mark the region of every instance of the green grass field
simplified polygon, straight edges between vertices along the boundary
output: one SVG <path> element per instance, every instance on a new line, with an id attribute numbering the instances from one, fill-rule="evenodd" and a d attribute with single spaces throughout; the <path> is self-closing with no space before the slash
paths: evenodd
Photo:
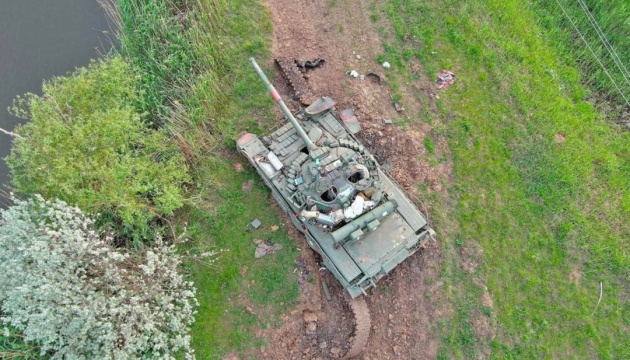
<path id="1" fill-rule="evenodd" d="M 493 358 L 622 358 L 630 356 L 626 339 L 630 316 L 627 300 L 630 197 L 629 136 L 613 125 L 613 113 L 603 112 L 588 101 L 594 93 L 581 82 L 586 79 L 569 59 L 569 49 L 557 45 L 567 39 L 548 30 L 535 8 L 515 1 L 477 1 L 465 3 L 450 1 L 440 5 L 428 1 L 373 3 L 373 20 L 388 19 L 392 26 L 378 29 L 385 39 L 383 54 L 396 68 L 390 77 L 395 95 L 399 87 L 423 76 L 433 78 L 442 67 L 455 71 L 459 82 L 444 92 L 437 108 L 446 127 L 424 140 L 431 154 L 439 137 L 447 139 L 456 171 L 449 206 L 436 197 L 429 198 L 438 226 L 452 226 L 442 239 L 446 255 L 442 273 L 454 311 L 452 317 L 437 324 L 442 338 L 441 358 L 469 358 L 479 354 L 483 345 L 491 348 Z M 278 220 L 260 209 L 269 206 L 267 191 L 257 186 L 251 195 L 240 192 L 240 182 L 256 177 L 254 173 L 235 174 L 226 161 L 210 162 L 199 169 L 197 180 L 208 179 L 221 189 L 219 196 L 208 198 L 219 207 L 207 212 L 196 210 L 189 213 L 201 227 L 195 232 L 201 243 L 230 249 L 219 261 L 208 268 L 192 264 L 202 304 L 193 334 L 197 351 L 201 358 L 216 358 L 232 350 L 246 355 L 249 347 L 258 346 L 251 329 L 275 324 L 272 317 L 255 315 L 233 299 L 241 294 L 268 313 L 278 314 L 281 308 L 271 304 L 291 304 L 298 292 L 288 270 L 295 254 L 285 237 L 278 237 L 288 251 L 280 255 L 284 265 L 252 260 L 251 235 L 242 233 L 246 222 L 257 216 L 269 224 Z M 264 130 L 270 123 L 270 104 L 258 83 L 244 60 L 252 54 L 265 57 L 270 27 L 264 9 L 238 3 L 222 3 L 215 15 L 218 20 L 222 11 L 240 15 L 220 21 L 210 40 L 200 34 L 202 49 L 222 52 L 214 58 L 218 84 L 226 85 L 222 106 L 211 111 L 224 145 L 229 145 L 241 129 Z M 495 304 L 487 309 L 478 301 L 483 291 L 458 265 L 459 249 L 471 241 L 479 242 L 486 255 L 476 277 L 485 279 Z M 476 312 L 490 317 L 497 326 L 496 339 L 477 338 L 470 320 Z M 420 61 L 425 74 L 412 75 L 407 68 L 413 61 Z M 262 16 L 260 32 L 245 31 Z M 596 309 L 601 281 L 604 287 L 601 304 Z M 249 268 L 243 278 L 236 261 Z M 422 121 L 431 122 L 432 113 L 421 116 Z M 417 98 L 407 100 L 428 103 L 419 93 Z M 194 99 L 204 99 L 202 91 Z M 252 119 L 267 119 L 257 124 Z M 217 93 L 206 96 L 216 100 Z"/>
<path id="2" fill-rule="evenodd" d="M 581 81 L 587 84 L 589 88 L 602 91 L 601 97 L 614 99 L 613 103 L 626 104 L 626 99 L 630 100 L 630 74 L 624 62 L 630 54 L 630 44 L 627 40 L 630 35 L 630 24 L 627 20 L 630 9 L 628 2 L 624 0 L 611 0 L 607 1 L 589 0 L 572 1 L 566 0 L 542 1 L 538 0 L 533 2 L 532 8 L 539 19 L 539 24 L 549 36 L 550 43 L 563 50 L 560 55 L 563 61 L 581 70 Z M 623 111 L 623 106 L 614 106 L 615 111 Z M 606 49 L 606 45 L 613 49 L 613 53 Z M 602 65 L 606 66 L 606 71 L 602 70 Z M 619 61 L 615 62 L 615 55 Z"/>
<path id="3" fill-rule="evenodd" d="M 457 83 L 440 93 L 436 113 L 424 110 L 404 126 L 441 123 L 423 140 L 432 164 L 452 160 L 455 174 L 447 200 L 433 194 L 425 197 L 444 249 L 442 276 L 452 313 L 434 325 L 441 339 L 440 359 L 480 357 L 490 348 L 492 358 L 585 358 L 630 359 L 630 308 L 628 296 L 630 292 L 630 134 L 616 124 L 619 107 L 593 103 L 593 99 L 607 97 L 608 86 L 591 76 L 596 71 L 581 50 L 552 2 L 527 2 L 513 0 L 433 1 L 426 0 L 378 2 L 371 3 L 371 17 L 383 38 L 383 52 L 374 62 L 386 59 L 393 65 L 387 77 L 396 101 L 416 101 L 428 108 L 425 92 L 402 96 L 401 87 L 434 77 L 441 68 L 457 73 Z M 145 63 L 144 80 L 155 92 L 144 92 L 158 112 L 191 163 L 194 186 L 188 205 L 175 216 L 180 229 L 188 221 L 191 240 L 182 250 L 198 254 L 212 250 L 225 250 L 215 262 L 192 260 L 185 265 L 198 288 L 199 312 L 191 334 L 198 359 L 218 359 L 233 351 L 246 359 L 260 343 L 253 334 L 256 329 L 279 325 L 279 315 L 296 303 L 298 294 L 294 261 L 299 251 L 283 229 L 272 233 L 268 227 L 281 224 L 276 211 L 271 211 L 269 193 L 253 170 L 236 173 L 231 164 L 244 161 L 234 152 L 234 140 L 240 131 L 263 133 L 275 125 L 270 98 L 246 59 L 255 55 L 261 64 L 268 63 L 272 25 L 263 3 L 241 0 L 201 0 L 191 3 L 187 17 L 190 26 L 180 33 L 162 23 L 141 21 L 144 36 L 135 37 L 137 58 L 150 46 L 143 42 L 158 31 L 172 38 L 163 51 L 175 51 L 171 73 L 153 65 L 162 63 L 164 54 L 154 53 L 155 64 Z M 611 28 L 623 54 L 627 53 L 623 44 L 628 9 L 622 0 L 595 6 L 594 12 L 606 30 Z M 473 275 L 460 268 L 461 249 L 475 243 L 485 251 L 482 264 Z M 279 253 L 255 260 L 253 238 L 270 239 L 285 246 Z M 0 337 L 0 356 L 5 349 L 32 359 L 36 350 L 22 346 L 17 336 Z M 489 317 L 497 332 L 494 340 L 477 336 L 471 319 L 478 314 Z M 482 279 L 494 301 L 492 308 L 481 305 Z M 247 233 L 244 226 L 256 217 L 263 221 L 263 229 Z M 449 144 L 449 159 L 435 146 L 443 139 Z M 193 70 L 185 75 L 186 85 L 173 80 L 192 66 Z M 242 182 L 255 180 L 251 191 L 242 191 Z M 423 73 L 411 73 L 410 65 L 420 63 Z M 599 305 L 600 283 L 604 289 Z"/>
<path id="4" fill-rule="evenodd" d="M 627 340 L 630 312 L 628 301 L 630 218 L 630 135 L 614 125 L 613 113 L 600 112 L 589 100 L 592 91 L 582 85 L 583 74 L 561 60 L 568 56 L 556 44 L 564 38 L 554 38 L 539 23 L 539 18 L 528 4 L 516 1 L 479 1 L 468 2 L 392 1 L 381 9 L 375 8 L 375 14 L 385 14 L 393 26 L 385 31 L 384 56 L 397 65 L 397 81 L 402 83 L 414 81 L 407 68 L 414 57 L 419 60 L 430 79 L 443 67 L 457 73 L 458 83 L 444 91 L 438 104 L 439 114 L 448 127 L 446 137 L 454 159 L 455 183 L 451 190 L 456 200 L 455 211 L 458 233 L 443 239 L 447 255 L 444 271 L 456 312 L 450 323 L 440 327 L 444 337 L 440 357 L 470 358 L 478 349 L 476 342 L 488 341 L 474 338 L 469 318 L 472 311 L 484 311 L 478 300 L 481 290 L 465 279 L 457 265 L 457 247 L 469 240 L 480 243 L 485 253 L 481 275 L 486 278 L 498 324 L 498 335 L 490 344 L 494 358 L 629 358 L 630 350 Z M 593 314 L 600 294 L 600 281 L 604 288 L 601 304 Z"/>

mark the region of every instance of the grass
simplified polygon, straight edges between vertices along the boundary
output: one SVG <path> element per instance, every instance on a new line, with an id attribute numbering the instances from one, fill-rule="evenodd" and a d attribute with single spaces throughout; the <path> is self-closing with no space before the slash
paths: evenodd
<path id="1" fill-rule="evenodd" d="M 151 127 L 162 127 L 171 115 L 173 102 L 186 96 L 188 88 L 195 80 L 196 72 L 203 70 L 203 65 L 189 42 L 187 11 L 188 7 L 185 1 L 171 0 L 105 0 L 106 10 L 120 30 L 119 35 L 120 51 L 136 69 L 138 74 L 140 100 L 135 104 L 139 112 L 144 114 L 144 119 Z"/>
<path id="2" fill-rule="evenodd" d="M 269 210 L 272 205 L 269 190 L 259 183 L 259 175 L 251 170 L 246 160 L 234 153 L 236 135 L 245 130 L 261 135 L 277 124 L 272 111 L 272 101 L 248 61 L 249 56 L 255 56 L 264 69 L 270 61 L 271 24 L 265 7 L 246 1 L 208 1 L 199 1 L 190 11 L 192 27 L 187 31 L 198 57 L 203 65 L 190 91 L 181 101 L 192 112 L 187 122 L 179 125 L 197 159 L 193 174 L 197 188 L 195 205 L 178 214 L 179 221 L 189 221 L 196 248 L 225 249 L 218 261 L 210 265 L 190 263 L 188 267 L 197 286 L 200 309 L 192 331 L 193 343 L 198 358 L 205 359 L 221 358 L 227 353 L 236 353 L 243 358 L 252 357 L 252 349 L 263 345 L 255 336 L 255 330 L 279 325 L 279 315 L 296 305 L 298 292 L 294 261 L 298 257 L 297 245 L 287 237 L 285 230 L 270 233 L 269 226 L 279 224 L 278 212 Z M 272 240 L 283 245 L 283 249 L 275 254 L 255 260 L 253 238 Z M 203 137 L 196 129 L 203 123 L 217 141 L 209 148 L 196 147 L 196 138 Z M 261 229 L 250 233 L 245 232 L 246 225 L 256 217 L 264 224 Z M 243 163 L 248 171 L 239 174 L 230 166 L 235 160 Z M 241 183 L 252 179 L 256 185 L 248 192 L 241 190 Z"/>
<path id="3" fill-rule="evenodd" d="M 431 78 L 443 67 L 457 73 L 457 84 L 442 92 L 437 114 L 448 124 L 447 138 L 453 157 L 455 172 L 454 199 L 455 230 L 443 238 L 446 256 L 443 273 L 455 311 L 445 326 L 439 328 L 443 336 L 442 358 L 469 358 L 479 354 L 481 342 L 489 342 L 492 358 L 629 358 L 630 350 L 627 340 L 630 312 L 627 296 L 629 288 L 630 190 L 629 134 L 618 129 L 610 119 L 616 113 L 602 113 L 589 100 L 592 91 L 583 85 L 586 79 L 567 58 L 571 56 L 564 37 L 548 29 L 533 5 L 516 1 L 479 0 L 467 2 L 393 1 L 382 7 L 383 15 L 392 22 L 392 29 L 385 29 L 384 52 L 376 61 L 386 60 L 393 64 L 394 84 L 406 84 L 413 78 L 407 68 L 416 59 L 424 65 L 425 75 Z M 480 243 L 485 254 L 479 276 L 486 278 L 495 309 L 486 309 L 479 303 L 480 289 L 458 267 L 459 255 L 456 244 L 462 239 Z M 480 338 L 470 331 L 470 315 L 477 311 L 497 317 L 499 335 L 492 341 Z M 595 314 L 591 316 L 599 297 L 600 281 L 604 284 L 603 299 Z"/>
<path id="4" fill-rule="evenodd" d="M 279 315 L 296 305 L 298 292 L 294 261 L 298 255 L 296 244 L 289 239 L 285 230 L 271 231 L 268 226 L 281 224 L 277 211 L 268 211 L 272 205 L 268 188 L 258 184 L 259 176 L 245 164 L 246 172 L 238 173 L 231 168 L 234 161 L 247 162 L 234 151 L 236 135 L 245 130 L 261 134 L 277 125 L 272 110 L 272 101 L 248 61 L 248 57 L 255 56 L 264 69 L 270 62 L 271 25 L 266 9 L 262 4 L 249 1 L 205 0 L 194 1 L 106 0 L 106 10 L 120 28 L 121 52 L 134 67 L 142 84 L 138 90 L 141 99 L 135 106 L 144 113 L 147 126 L 160 129 L 171 136 L 187 159 L 192 177 L 188 190 L 187 206 L 179 210 L 172 221 L 181 229 L 186 222 L 192 242 L 182 246 L 181 251 L 196 254 L 218 249 L 224 250 L 215 262 L 203 262 L 192 256 L 185 266 L 197 288 L 200 307 L 192 333 L 193 345 L 199 359 L 222 358 L 227 352 L 236 352 L 241 357 L 251 357 L 253 348 L 262 345 L 255 335 L 255 330 L 279 325 Z M 2 336 L 0 340 L 0 357 L 34 358 L 36 349 L 22 343 L 20 336 Z M 283 249 L 275 254 L 254 260 L 254 237 L 283 244 Z M 245 226 L 255 218 L 262 220 L 263 228 L 251 233 L 245 232 Z M 242 190 L 241 183 L 253 179 L 256 185 L 249 191 Z"/>
<path id="5" fill-rule="evenodd" d="M 581 85 L 581 73 L 565 61 L 569 55 L 552 45 L 564 39 L 550 38 L 533 9 L 517 2 L 477 1 L 464 4 L 452 1 L 440 7 L 427 1 L 391 2 L 380 13 L 375 5 L 373 19 L 389 18 L 393 27 L 378 30 L 388 38 L 378 62 L 388 60 L 393 66 L 392 91 L 400 97 L 400 86 L 418 78 L 407 70 L 408 63 L 419 60 L 430 78 L 441 68 L 451 68 L 458 76 L 458 84 L 445 91 L 437 108 L 449 127 L 424 140 L 429 151 L 440 136 L 447 138 L 455 163 L 456 182 L 452 188 L 454 208 L 439 204 L 442 199 L 429 198 L 435 213 L 454 212 L 455 220 L 435 215 L 436 228 L 455 228 L 443 238 L 446 257 L 442 274 L 455 310 L 450 318 L 436 324 L 444 340 L 438 355 L 443 358 L 468 358 L 479 355 L 487 345 L 495 358 L 579 357 L 585 355 L 606 358 L 624 357 L 629 351 L 623 336 L 628 326 L 627 284 L 628 266 L 627 249 L 629 204 L 627 135 L 616 131 L 594 107 L 584 100 L 590 91 Z M 197 181 L 211 179 L 203 196 L 217 206 L 210 210 L 190 209 L 180 217 L 191 220 L 198 246 L 226 247 L 230 249 L 215 266 L 189 265 L 199 286 L 202 306 L 192 335 L 199 357 L 215 359 L 232 350 L 249 357 L 251 347 L 259 346 L 252 329 L 274 325 L 274 315 L 295 301 L 297 290 L 289 271 L 270 259 L 252 260 L 251 234 L 243 233 L 244 225 L 255 216 L 270 224 L 278 221 L 259 209 L 269 206 L 267 192 L 259 186 L 250 194 L 239 191 L 240 182 L 257 178 L 254 173 L 233 174 L 226 163 L 208 161 L 197 167 Z M 199 31 L 196 43 L 212 61 L 212 71 L 199 76 L 227 86 L 219 93 L 214 86 L 196 88 L 186 99 L 189 109 L 202 109 L 197 118 L 210 117 L 213 131 L 220 135 L 219 149 L 231 146 L 238 131 L 264 132 L 271 125 L 270 104 L 245 60 L 251 54 L 267 59 L 269 24 L 263 7 L 248 7 L 241 2 L 214 2 L 212 16 L 222 21 L 204 21 L 212 30 Z M 472 276 L 459 268 L 459 249 L 469 242 L 479 242 L 486 253 L 481 267 Z M 497 339 L 481 339 L 475 332 L 470 319 L 478 313 L 497 322 Z M 484 291 L 471 279 L 485 277 L 495 307 L 484 307 L 479 300 Z M 276 254 L 286 265 L 296 254 L 283 234 L 276 236 L 288 252 Z M 600 281 L 605 282 L 605 297 L 594 316 L 590 316 L 597 302 Z M 556 144 L 556 134 L 560 134 L 566 141 Z M 257 31 L 246 31 L 252 25 L 263 26 Z M 580 281 L 570 281 L 577 272 Z M 220 188 L 219 196 L 209 194 Z"/>
<path id="6" fill-rule="evenodd" d="M 241 190 L 241 183 L 248 180 L 259 181 L 259 176 L 253 170 L 238 174 L 227 164 L 218 164 L 215 169 L 227 183 L 215 201 L 219 204 L 216 214 L 192 208 L 179 216 L 191 223 L 190 232 L 195 241 L 195 246 L 191 251 L 202 252 L 208 249 L 225 249 L 216 263 L 210 264 L 193 262 L 187 265 L 198 290 L 200 308 L 192 333 L 194 346 L 197 356 L 201 359 L 221 358 L 227 351 L 243 352 L 245 357 L 249 349 L 262 345 L 254 336 L 253 330 L 276 325 L 280 314 L 296 305 L 298 290 L 294 262 L 298 255 L 297 244 L 288 238 L 284 230 L 272 232 L 269 226 L 280 225 L 276 211 L 269 211 L 269 192 L 262 184 L 257 184 L 248 192 Z M 254 258 L 254 237 L 283 244 L 283 250 L 259 259 Z M 250 232 L 245 231 L 247 224 L 256 218 L 263 222 L 261 228 Z"/>
<path id="7" fill-rule="evenodd" d="M 396 101 L 405 101 L 400 88 L 445 68 L 457 73 L 457 83 L 443 91 L 437 105 L 438 115 L 447 126 L 425 138 L 425 148 L 433 154 L 440 139 L 448 140 L 456 175 L 449 200 L 428 195 L 436 229 L 443 229 L 444 262 L 441 276 L 454 311 L 434 325 L 443 339 L 438 358 L 479 358 L 488 347 L 493 358 L 630 358 L 630 346 L 627 341 L 630 313 L 628 299 L 630 219 L 630 136 L 616 128 L 608 119 L 617 112 L 606 113 L 587 101 L 599 87 L 577 70 L 573 44 L 567 32 L 554 30 L 559 14 L 549 12 L 552 5 L 505 0 L 445 1 L 399 1 L 371 5 L 371 21 L 389 20 L 392 27 L 380 26 L 378 32 L 384 37 L 383 52 L 375 61 L 392 63 L 388 82 Z M 269 226 L 281 222 L 271 207 L 268 190 L 258 184 L 258 175 L 251 170 L 240 173 L 233 171 L 235 137 L 243 130 L 262 134 L 274 125 L 270 99 L 246 59 L 255 55 L 261 64 L 269 63 L 271 25 L 265 7 L 247 1 L 199 0 L 182 9 L 181 2 L 166 2 L 151 11 L 135 13 L 151 17 L 140 29 L 136 52 L 128 52 L 140 67 L 146 65 L 144 78 L 156 104 L 157 114 L 194 167 L 190 205 L 180 211 L 175 220 L 181 228 L 187 221 L 193 242 L 181 250 L 198 254 L 213 249 L 226 249 L 214 264 L 191 260 L 185 265 L 197 285 L 200 309 L 191 335 L 198 358 L 220 358 L 233 351 L 243 358 L 252 357 L 252 349 L 262 345 L 255 335 L 257 329 L 278 325 L 278 315 L 294 306 L 298 292 L 292 263 L 299 253 L 284 231 L 271 232 Z M 483 264 L 472 274 L 459 268 L 461 249 L 478 243 L 484 250 Z M 284 250 L 255 261 L 253 237 L 282 243 Z M 479 337 L 471 320 L 480 313 L 498 325 L 496 339 Z M 617 25 L 622 1 L 596 6 L 598 19 L 613 13 L 606 27 Z M 484 307 L 479 300 L 484 290 L 475 280 L 484 278 L 495 307 Z M 262 230 L 246 233 L 245 225 L 256 217 L 264 222 Z M 418 61 L 424 66 L 424 74 L 412 74 L 407 67 Z M 241 190 L 241 184 L 251 179 L 257 184 L 248 192 Z M 601 283 L 605 284 L 602 302 L 594 313 Z M 137 6 L 140 2 L 123 0 L 119 3 Z M 426 103 L 419 93 L 413 101 Z M 338 6 L 337 1 L 329 1 L 328 8 Z M 144 51 L 163 49 L 149 56 Z M 180 55 L 164 59 L 171 51 Z"/>
<path id="8" fill-rule="evenodd" d="M 540 25 L 550 35 L 555 44 L 563 49 L 563 60 L 582 70 L 582 81 L 588 83 L 589 87 L 602 92 L 602 98 L 610 98 L 612 104 L 619 103 L 625 104 L 625 99 L 620 95 L 619 90 L 630 100 L 630 75 L 627 69 L 628 65 L 623 63 L 630 55 L 630 44 L 626 41 L 630 33 L 630 24 L 627 20 L 629 9 L 627 1 L 621 0 L 602 1 L 588 0 L 583 0 L 586 10 L 577 1 L 559 0 L 557 1 L 533 1 L 533 9 L 540 18 Z M 624 66 L 618 66 L 610 52 L 606 48 L 596 29 L 587 16 L 587 10 L 600 28 L 605 38 L 615 51 Z M 611 77 L 605 73 L 601 65 L 605 66 Z M 622 111 L 624 107 L 616 106 L 616 111 Z M 570 23 L 569 18 L 574 23 L 575 27 Z M 592 48 L 594 55 L 588 47 Z M 615 82 L 620 90 L 615 87 Z M 575 30 L 576 26 L 580 34 Z"/>
<path id="9" fill-rule="evenodd" d="M 200 306 L 192 332 L 193 346 L 199 359 L 218 359 L 231 352 L 247 358 L 252 356 L 252 349 L 262 345 L 255 337 L 255 330 L 277 325 L 280 313 L 290 310 L 297 300 L 298 293 L 294 262 L 298 255 L 296 244 L 289 240 L 285 231 L 269 232 L 269 225 L 280 223 L 276 211 L 269 211 L 271 204 L 269 191 L 258 183 L 259 177 L 252 169 L 238 174 L 231 166 L 236 160 L 250 167 L 234 150 L 236 135 L 245 130 L 261 135 L 277 124 L 272 111 L 272 101 L 248 61 L 249 56 L 255 56 L 264 69 L 270 61 L 271 26 L 266 8 L 261 4 L 248 1 L 200 0 L 193 2 L 168 2 L 157 9 L 170 11 L 172 15 L 166 18 L 166 30 L 176 30 L 170 37 L 155 37 L 150 34 L 164 31 L 163 15 L 146 19 L 146 14 L 155 14 L 156 9 L 130 7 L 134 14 L 143 17 L 139 23 L 147 25 L 148 30 L 133 38 L 131 49 L 139 48 L 143 52 L 129 53 L 139 64 L 146 60 L 142 70 L 160 85 L 165 84 L 167 91 L 160 92 L 168 109 L 164 128 L 170 132 L 191 165 L 194 187 L 190 195 L 190 205 L 175 215 L 180 228 L 188 222 L 192 243 L 181 250 L 197 253 L 220 249 L 225 250 L 215 262 L 207 263 L 191 260 L 186 267 L 197 287 Z M 284 248 L 275 254 L 254 260 L 255 246 L 252 241 L 254 237 L 281 243 Z M 248 233 L 244 229 L 255 217 L 262 221 L 263 229 Z M 248 192 L 241 190 L 241 183 L 253 179 L 256 185 Z M 147 48 L 164 50 L 159 56 L 146 56 Z M 175 61 L 170 67 L 164 68 L 161 60 L 164 56 Z M 119 2 L 137 5 L 137 1 L 122 0 Z M 182 74 L 189 65 L 193 71 L 189 74 Z M 150 0 L 144 6 L 154 6 Z M 173 13 L 178 21 L 172 22 Z"/>
<path id="10" fill-rule="evenodd" d="M 50 358 L 46 355 L 40 357 L 40 348 L 33 344 L 23 342 L 23 335 L 16 332 L 11 328 L 7 328 L 7 332 L 0 332 L 0 358 L 3 359 L 27 360 L 42 359 Z"/>

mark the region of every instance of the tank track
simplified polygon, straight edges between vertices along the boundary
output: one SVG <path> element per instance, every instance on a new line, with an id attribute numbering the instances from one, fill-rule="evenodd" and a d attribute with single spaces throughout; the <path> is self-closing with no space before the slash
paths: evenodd
<path id="1" fill-rule="evenodd" d="M 281 57 L 275 59 L 283 74 L 283 75 L 290 84 L 295 92 L 296 96 L 302 104 L 307 106 L 311 104 L 316 98 L 301 72 L 294 61 L 285 57 Z"/>
<path id="2" fill-rule="evenodd" d="M 344 359 L 350 359 L 355 357 L 360 354 L 367 343 L 369 338 L 371 327 L 371 321 L 368 307 L 364 297 L 358 297 L 358 298 L 347 300 L 355 319 L 355 328 L 353 336 L 350 340 L 350 348 L 348 352 L 344 357 Z"/>

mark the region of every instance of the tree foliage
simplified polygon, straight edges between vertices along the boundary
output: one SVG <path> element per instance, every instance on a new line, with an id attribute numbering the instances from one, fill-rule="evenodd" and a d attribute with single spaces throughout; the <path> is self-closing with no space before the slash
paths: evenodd
<path id="1" fill-rule="evenodd" d="M 94 231 L 94 222 L 79 209 L 59 200 L 48 201 L 37 195 L 34 200 L 20 201 L 7 210 L 0 211 L 0 304 L 5 314 L 0 321 L 24 333 L 26 341 L 40 343 L 42 353 L 51 354 L 53 359 L 127 359 L 131 358 L 172 359 L 178 354 L 185 353 L 188 358 L 195 358 L 190 346 L 189 327 L 194 320 L 195 290 L 191 282 L 187 282 L 178 272 L 180 261 L 172 246 L 166 246 L 158 239 L 154 247 L 142 253 L 133 253 L 111 247 L 111 238 Z"/>
<path id="2" fill-rule="evenodd" d="M 16 99 L 12 111 L 15 115 L 30 119 L 25 125 L 18 127 L 16 131 L 21 137 L 16 139 L 11 154 L 7 159 L 12 175 L 12 183 L 17 193 L 28 194 L 39 193 L 48 198 L 59 198 L 90 212 L 113 213 L 129 225 L 142 226 L 154 217 L 171 213 L 183 204 L 182 185 L 189 181 L 186 164 L 176 145 L 162 132 L 145 128 L 133 105 L 138 99 L 136 84 L 138 80 L 121 58 L 114 57 L 102 61 L 94 62 L 87 68 L 80 69 L 70 76 L 54 78 L 44 83 L 42 96 L 31 94 Z"/>

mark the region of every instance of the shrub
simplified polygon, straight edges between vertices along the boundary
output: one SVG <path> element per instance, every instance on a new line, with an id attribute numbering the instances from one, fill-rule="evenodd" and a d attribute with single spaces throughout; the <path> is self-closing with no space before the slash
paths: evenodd
<path id="1" fill-rule="evenodd" d="M 16 201 L 16 205 L 0 212 L 0 303 L 5 314 L 2 322 L 24 332 L 26 341 L 41 343 L 41 352 L 53 353 L 52 359 L 127 359 L 132 358 L 173 359 L 176 354 L 184 352 L 188 358 L 194 358 L 190 345 L 189 328 L 194 319 L 195 290 L 191 282 L 187 282 L 178 272 L 180 261 L 172 246 L 164 245 L 158 238 L 153 249 L 138 254 L 113 248 L 109 237 L 99 234 L 93 227 L 94 222 L 79 209 L 59 200 L 48 201 L 37 195 L 34 200 Z"/>
<path id="2" fill-rule="evenodd" d="M 168 214 L 183 205 L 182 185 L 189 181 L 186 164 L 176 144 L 160 132 L 145 128 L 132 104 L 137 100 L 135 78 L 129 68 L 119 56 L 105 60 L 95 62 L 67 77 L 58 77 L 44 83 L 42 96 L 31 94 L 17 98 L 11 112 L 31 120 L 15 130 L 21 137 L 15 139 L 11 155 L 6 159 L 12 174 L 12 183 L 16 192 L 24 194 L 40 193 L 47 198 L 59 198 L 92 213 L 112 213 L 126 225 L 145 227 L 149 220 Z"/>

